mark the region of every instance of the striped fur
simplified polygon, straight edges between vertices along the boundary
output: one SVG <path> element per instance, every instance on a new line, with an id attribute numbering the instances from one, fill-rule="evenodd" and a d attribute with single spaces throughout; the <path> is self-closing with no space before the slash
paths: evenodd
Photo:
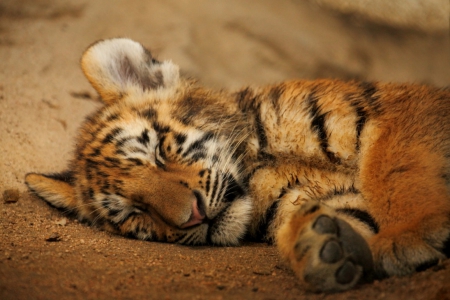
<path id="1" fill-rule="evenodd" d="M 26 181 L 30 189 L 50 204 L 104 229 L 120 234 L 141 239 L 186 244 L 236 245 L 244 236 L 275 242 L 306 288 L 321 291 L 347 290 L 361 280 L 376 276 L 405 275 L 446 257 L 450 251 L 450 91 L 421 85 L 356 82 L 345 82 L 336 80 L 292 81 L 264 87 L 248 87 L 233 93 L 206 89 L 190 79 L 180 77 L 177 66 L 168 61 L 158 62 L 138 43 L 125 39 L 99 41 L 88 49 L 82 59 L 83 70 L 106 104 L 86 120 L 80 130 L 69 172 L 59 175 L 27 174 Z"/>

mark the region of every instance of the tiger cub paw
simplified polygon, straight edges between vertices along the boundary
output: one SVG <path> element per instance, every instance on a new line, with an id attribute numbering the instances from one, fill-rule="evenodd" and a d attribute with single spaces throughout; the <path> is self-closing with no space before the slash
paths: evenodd
<path id="1" fill-rule="evenodd" d="M 298 277 L 308 290 L 319 292 L 343 291 L 355 286 L 362 278 L 366 279 L 370 276 L 373 265 L 372 255 L 365 239 L 359 234 L 345 221 L 339 218 L 333 210 L 316 202 L 304 204 L 292 217 L 290 221 L 285 223 L 280 230 L 277 241 L 278 246 L 283 256 L 287 258 Z"/>

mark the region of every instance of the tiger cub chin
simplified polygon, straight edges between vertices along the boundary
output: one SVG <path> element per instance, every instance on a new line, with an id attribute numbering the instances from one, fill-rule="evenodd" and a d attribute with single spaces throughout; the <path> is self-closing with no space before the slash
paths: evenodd
<path id="1" fill-rule="evenodd" d="M 169 61 L 158 61 L 140 44 L 127 38 L 98 41 L 84 52 L 81 63 L 85 76 L 100 95 L 105 105 L 86 119 L 79 132 L 73 157 L 66 172 L 55 174 L 26 174 L 26 182 L 30 190 L 53 206 L 101 228 L 122 235 L 145 240 L 185 244 L 235 245 L 245 238 L 273 241 L 305 287 L 313 291 L 337 291 L 349 289 L 359 282 L 392 275 L 406 275 L 434 264 L 450 255 L 450 90 L 420 85 L 328 80 L 299 80 L 261 87 L 247 87 L 235 92 L 215 91 L 201 86 L 194 80 L 180 76 L 178 66 Z"/>

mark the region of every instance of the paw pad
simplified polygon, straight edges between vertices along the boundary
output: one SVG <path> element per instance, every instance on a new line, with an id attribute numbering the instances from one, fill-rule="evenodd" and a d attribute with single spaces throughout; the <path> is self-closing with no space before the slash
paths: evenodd
<path id="1" fill-rule="evenodd" d="M 337 271 L 335 277 L 336 275 L 336 281 L 341 284 L 347 284 L 353 281 L 354 278 L 357 273 L 357 270 L 355 265 L 350 261 L 346 261 Z"/>
<path id="2" fill-rule="evenodd" d="M 331 291 L 342 291 L 350 288 L 359 282 L 362 277 L 372 272 L 373 266 L 372 254 L 367 242 L 362 235 L 357 232 L 354 228 L 331 209 L 313 202 L 300 208 L 294 217 L 299 218 L 305 218 L 304 213 L 313 210 L 315 211 L 314 215 L 306 217 L 304 225 L 297 232 L 291 258 L 295 271 L 308 290 L 320 292 Z M 319 209 L 314 208 L 319 205 Z"/>
<path id="3" fill-rule="evenodd" d="M 328 242 L 322 247 L 320 254 L 320 258 L 326 263 L 335 263 L 342 259 L 343 255 L 343 251 L 340 245 L 337 241 L 333 240 L 332 240 Z"/>
<path id="4" fill-rule="evenodd" d="M 335 222 L 330 217 L 323 215 L 317 218 L 313 226 L 313 229 L 317 232 L 321 234 L 337 234 L 338 232 L 338 228 Z"/>

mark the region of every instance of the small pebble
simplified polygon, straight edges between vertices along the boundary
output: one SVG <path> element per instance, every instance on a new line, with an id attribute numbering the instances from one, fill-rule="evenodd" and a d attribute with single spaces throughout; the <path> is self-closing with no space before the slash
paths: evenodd
<path id="1" fill-rule="evenodd" d="M 60 219 L 55 221 L 54 224 L 62 226 L 65 226 L 66 225 L 68 220 L 66 219 L 68 218 L 62 218 Z"/>
<path id="2" fill-rule="evenodd" d="M 52 233 L 50 236 L 45 239 L 48 242 L 56 242 L 61 240 L 61 238 L 58 233 Z"/>
<path id="3" fill-rule="evenodd" d="M 6 203 L 15 203 L 19 200 L 20 196 L 19 190 L 17 189 L 8 189 L 3 192 L 3 201 Z"/>

